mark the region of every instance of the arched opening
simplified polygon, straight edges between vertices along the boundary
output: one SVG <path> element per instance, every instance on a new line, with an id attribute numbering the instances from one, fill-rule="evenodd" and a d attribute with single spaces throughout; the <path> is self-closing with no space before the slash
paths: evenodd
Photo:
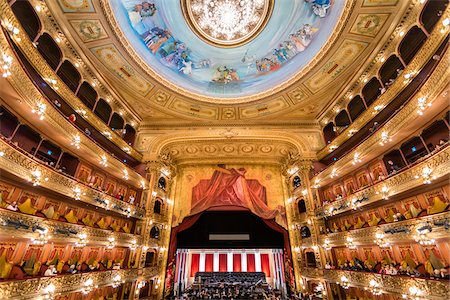
<path id="1" fill-rule="evenodd" d="M 352 99 L 348 105 L 348 111 L 353 122 L 354 121 L 365 111 L 365 106 L 363 101 L 360 95 L 357 95 Z"/>
<path id="2" fill-rule="evenodd" d="M 22 148 L 22 149 L 31 154 L 34 154 L 41 140 L 41 138 L 39 134 L 28 126 L 26 125 L 20 125 L 20 126 L 12 139 L 12 143 L 17 143 L 18 147 Z"/>
<path id="3" fill-rule="evenodd" d="M 124 125 L 124 121 L 122 117 L 117 113 L 114 113 L 111 119 L 109 126 L 112 130 L 119 130 L 123 129 Z M 121 135 L 120 133 L 119 135 Z"/>
<path id="4" fill-rule="evenodd" d="M 48 33 L 43 33 L 39 38 L 37 42 L 38 42 L 37 49 L 53 70 L 56 70 L 62 58 L 62 53 L 60 49 L 56 43 L 53 39 Z"/>
<path id="5" fill-rule="evenodd" d="M 79 162 L 79 159 L 65 152 L 64 154 L 63 152 L 61 159 L 57 168 L 69 175 L 74 177 L 77 170 Z"/>
<path id="6" fill-rule="evenodd" d="M 388 174 L 394 174 L 399 171 L 405 167 L 405 162 L 404 162 L 400 152 L 398 149 L 391 151 L 385 155 L 384 154 L 383 161 L 384 162 L 387 172 L 388 170 Z"/>
<path id="7" fill-rule="evenodd" d="M 401 57 L 405 63 L 405 64 L 409 64 L 425 42 L 427 38 L 426 34 L 424 33 L 422 29 L 417 26 L 413 26 L 407 33 L 402 40 L 399 46 L 399 52 Z"/>
<path id="8" fill-rule="evenodd" d="M 301 180 L 299 176 L 295 176 L 293 179 L 292 183 L 294 188 L 296 188 L 300 187 L 302 183 L 301 184 Z"/>
<path id="9" fill-rule="evenodd" d="M 309 267 L 316 267 L 316 261 L 314 252 L 310 250 L 305 250 L 305 258 L 306 266 Z"/>
<path id="10" fill-rule="evenodd" d="M 125 133 L 123 137 L 124 141 L 130 145 L 133 145 L 135 140 L 136 135 L 136 131 L 135 130 L 131 125 L 127 124 L 125 126 Z"/>
<path id="11" fill-rule="evenodd" d="M 60 68 L 58 70 L 57 74 L 61 79 L 69 88 L 71 90 L 75 93 L 78 87 L 81 80 L 81 76 L 77 69 L 76 68 L 70 61 L 66 60 L 62 63 L 62 64 Z"/>
<path id="12" fill-rule="evenodd" d="M 155 251 L 148 251 L 146 254 L 145 263 L 145 267 L 150 267 L 154 265 L 154 263 L 156 255 Z"/>
<path id="13" fill-rule="evenodd" d="M 0 117 L 1 119 L 0 132 L 5 138 L 9 138 L 12 135 L 19 124 L 19 122 L 16 116 L 9 112 L 5 107 L 1 106 L 0 107 Z"/>
<path id="14" fill-rule="evenodd" d="M 154 239 L 159 239 L 160 235 L 160 230 L 157 226 L 153 226 L 150 231 L 150 237 Z"/>
<path id="15" fill-rule="evenodd" d="M 308 226 L 302 226 L 300 229 L 300 233 L 302 238 L 306 238 L 311 237 L 311 232 Z"/>
<path id="16" fill-rule="evenodd" d="M 425 5 L 422 11 L 420 18 L 420 20 L 426 30 L 427 30 L 430 34 L 433 29 L 445 10 L 448 4 L 448 0 L 429 0 Z"/>
<path id="17" fill-rule="evenodd" d="M 421 135 L 427 146 L 430 151 L 435 150 L 436 148 L 441 146 L 445 144 L 449 139 L 449 129 L 443 120 L 438 120 L 433 123 L 423 131 Z"/>
<path id="18" fill-rule="evenodd" d="M 112 110 L 110 106 L 104 99 L 100 98 L 98 101 L 95 109 L 94 112 L 101 120 L 107 124 L 109 120 Z"/>
<path id="19" fill-rule="evenodd" d="M 153 212 L 157 214 L 161 214 L 162 201 L 158 198 L 155 201 L 153 211 Z"/>
<path id="20" fill-rule="evenodd" d="M 301 215 L 301 213 L 306 213 L 307 209 L 306 208 L 306 204 L 304 199 L 300 199 L 297 203 L 298 211 Z"/>
<path id="21" fill-rule="evenodd" d="M 29 1 L 15 1 L 11 6 L 11 8 L 14 13 L 16 17 L 19 21 L 32 42 L 34 40 L 40 31 L 41 27 L 40 21 L 35 11 Z"/>
<path id="22" fill-rule="evenodd" d="M 349 125 L 351 123 L 347 113 L 346 110 L 342 110 L 335 118 L 335 122 L 336 126 L 341 127 L 345 127 Z"/>
<path id="23" fill-rule="evenodd" d="M 382 82 L 386 85 L 391 85 L 396 78 L 397 78 L 399 73 L 403 70 L 403 65 L 402 63 L 396 55 L 391 55 L 385 62 L 380 69 L 379 72 L 380 77 Z"/>
<path id="24" fill-rule="evenodd" d="M 158 181 L 158 188 L 162 189 L 163 190 L 167 189 L 166 188 L 166 179 L 164 177 L 160 177 Z"/>
<path id="25" fill-rule="evenodd" d="M 413 163 L 422 157 L 426 156 L 428 153 L 428 151 L 426 147 L 423 143 L 420 137 L 414 137 L 409 140 L 401 145 L 400 149 L 402 152 L 408 164 L 412 164 Z"/>
<path id="26" fill-rule="evenodd" d="M 80 99 L 88 108 L 92 110 L 96 102 L 97 98 L 97 93 L 93 87 L 88 83 L 87 82 L 83 82 L 79 89 L 79 90 L 77 95 Z"/>
<path id="27" fill-rule="evenodd" d="M 323 133 L 325 141 L 327 144 L 331 143 L 332 140 L 336 137 L 336 133 L 334 129 L 334 127 L 335 127 L 333 122 L 329 122 L 323 129 Z"/>
<path id="28" fill-rule="evenodd" d="M 362 92 L 363 97 L 368 107 L 369 106 L 381 95 L 381 85 L 377 78 L 375 77 L 374 77 L 363 87 Z"/>
<path id="29" fill-rule="evenodd" d="M 51 166 L 56 166 L 56 164 L 62 151 L 59 147 L 55 145 L 51 142 L 47 140 L 44 140 L 40 145 L 36 152 L 35 157 L 45 163 Z"/>

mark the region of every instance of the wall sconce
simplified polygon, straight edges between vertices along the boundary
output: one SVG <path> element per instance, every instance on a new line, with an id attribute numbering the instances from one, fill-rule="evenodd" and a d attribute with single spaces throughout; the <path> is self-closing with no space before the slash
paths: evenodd
<path id="1" fill-rule="evenodd" d="M 420 295 L 421 296 L 423 292 L 418 288 L 415 286 L 410 286 L 408 290 L 409 291 L 409 295 L 411 298 L 412 299 L 417 300 L 415 299 L 420 299 Z M 408 297 L 408 295 L 404 294 L 402 294 L 402 298 L 407 299 Z"/>
<path id="2" fill-rule="evenodd" d="M 392 138 L 390 138 L 388 133 L 386 132 L 382 132 L 381 134 L 380 141 L 380 145 L 383 146 L 389 142 L 393 141 L 392 140 Z"/>
<path id="3" fill-rule="evenodd" d="M 423 179 L 423 183 L 426 184 L 431 184 L 432 179 L 435 179 L 431 177 L 432 170 L 428 167 L 425 167 L 422 171 L 421 177 L 424 178 Z M 415 178 L 418 179 L 420 178 L 420 176 L 416 175 Z"/>
<path id="4" fill-rule="evenodd" d="M 46 286 L 43 290 L 43 291 L 46 295 L 46 299 L 53 299 L 54 291 L 55 293 L 56 288 L 54 284 L 50 283 L 50 284 Z"/>
<path id="5" fill-rule="evenodd" d="M 115 247 L 116 245 L 115 238 L 113 237 L 109 237 L 108 239 L 108 243 L 106 247 L 109 249 L 111 249 Z"/>
<path id="6" fill-rule="evenodd" d="M 29 181 L 33 183 L 33 186 L 39 186 L 41 183 L 42 177 L 42 173 L 39 169 L 35 169 L 35 170 L 31 172 L 31 178 L 29 178 Z M 48 177 L 45 177 L 44 180 L 47 181 L 48 181 Z"/>
<path id="7" fill-rule="evenodd" d="M 83 290 L 82 288 L 82 293 L 84 294 L 88 294 L 92 291 L 94 287 L 93 283 L 93 279 L 91 278 L 90 278 L 86 280 L 83 285 L 84 285 Z M 95 286 L 96 289 L 99 286 Z"/>
<path id="8" fill-rule="evenodd" d="M 288 169 L 287 173 L 290 175 L 294 175 L 292 174 L 298 173 L 296 172 L 300 169 L 296 166 L 291 167 L 290 169 Z"/>
<path id="9" fill-rule="evenodd" d="M 86 246 L 88 242 L 86 238 L 87 238 L 87 235 L 85 234 L 81 234 L 77 237 L 79 237 L 79 239 L 76 243 L 75 241 L 75 247 L 84 247 Z"/>
<path id="10" fill-rule="evenodd" d="M 122 150 L 128 154 L 132 153 L 131 152 L 131 149 L 128 147 L 124 147 Z"/>
<path id="11" fill-rule="evenodd" d="M 5 54 L 3 54 L 2 57 L 2 76 L 5 78 L 11 75 L 11 73 L 9 70 L 12 64 L 13 59 L 12 57 Z"/>
<path id="12" fill-rule="evenodd" d="M 373 295 L 378 296 L 382 294 L 382 290 L 379 287 L 379 286 L 378 282 L 373 279 L 371 279 L 369 283 L 369 288 L 366 287 L 365 290 L 369 290 Z"/>
<path id="13" fill-rule="evenodd" d="M 387 200 L 389 197 L 389 190 L 387 186 L 385 185 L 381 188 L 381 192 L 382 198 L 383 200 Z M 377 194 L 380 194 L 378 191 Z"/>
<path id="14" fill-rule="evenodd" d="M 129 178 L 129 175 L 128 170 L 124 169 L 123 171 L 123 175 L 122 178 L 126 180 L 130 179 Z"/>
<path id="15" fill-rule="evenodd" d="M 334 145 L 330 145 L 329 148 L 329 152 L 331 152 L 338 148 L 338 146 Z"/>
<path id="16" fill-rule="evenodd" d="M 112 139 L 112 135 L 111 132 L 107 131 L 105 131 L 101 133 L 109 139 Z"/>
<path id="17" fill-rule="evenodd" d="M 87 113 L 88 112 L 84 109 L 76 109 L 78 110 L 74 110 L 85 119 L 86 119 L 88 118 Z"/>
<path id="18" fill-rule="evenodd" d="M 360 153 L 356 153 L 358 152 L 354 153 L 352 164 L 353 165 L 355 165 L 361 162 Z"/>
<path id="19" fill-rule="evenodd" d="M 124 279 L 123 281 L 120 275 L 118 274 L 113 278 L 113 282 L 112 287 L 115 288 L 119 287 L 121 284 L 125 283 Z"/>
<path id="20" fill-rule="evenodd" d="M 130 245 L 129 248 L 133 251 L 137 249 L 137 244 L 136 240 L 132 240 Z"/>
<path id="21" fill-rule="evenodd" d="M 81 141 L 81 139 L 79 135 L 76 135 L 71 143 L 71 146 L 73 146 L 77 149 L 80 149 Z"/>
<path id="22" fill-rule="evenodd" d="M 353 242 L 353 238 L 349 237 L 346 238 L 345 246 L 350 249 L 355 249 L 356 247 L 356 246 Z"/>
<path id="23" fill-rule="evenodd" d="M 107 159 L 105 155 L 104 154 L 101 158 L 100 163 L 99 161 L 100 165 L 101 165 L 105 167 L 106 167 L 108 166 Z"/>
<path id="24" fill-rule="evenodd" d="M 414 236 L 414 240 L 421 245 L 427 246 L 436 244 L 435 243 L 435 239 L 430 239 L 427 235 L 428 231 L 418 231 L 418 235 L 416 235 Z"/>
<path id="25" fill-rule="evenodd" d="M 324 243 L 324 245 L 323 246 L 325 250 L 331 250 L 332 248 L 330 244 L 329 240 L 325 240 Z"/>
<path id="26" fill-rule="evenodd" d="M 51 239 L 51 237 L 52 236 L 48 235 L 48 229 L 46 228 L 42 230 L 37 229 L 36 231 L 40 234 L 39 235 L 36 239 L 34 238 L 31 239 L 31 242 L 35 245 L 43 245 L 47 244 L 49 239 Z"/>
<path id="27" fill-rule="evenodd" d="M 146 283 L 146 281 L 139 281 L 136 288 L 138 289 L 136 290 L 139 290 L 144 287 L 145 287 Z M 160 279 L 159 278 L 157 282 L 158 284 L 160 283 Z"/>
<path id="28" fill-rule="evenodd" d="M 317 179 L 314 181 L 314 185 L 312 187 L 316 189 L 320 187 L 320 181 L 321 180 Z"/>
<path id="29" fill-rule="evenodd" d="M 347 289 L 349 288 L 348 278 L 347 277 L 343 275 L 344 276 L 341 276 L 340 280 L 341 278 L 341 281 L 336 283 L 339 285 L 341 285 L 342 288 Z"/>
<path id="30" fill-rule="evenodd" d="M 146 185 L 145 181 L 142 180 L 140 183 L 142 189 L 145 190 L 146 189 Z"/>
<path id="31" fill-rule="evenodd" d="M 42 103 L 43 102 L 38 102 L 36 105 L 36 107 L 32 109 L 32 113 L 34 114 L 36 113 L 39 117 L 40 120 L 42 120 L 44 119 L 44 115 L 46 110 L 46 104 Z"/>
<path id="32" fill-rule="evenodd" d="M 75 186 L 73 189 L 73 198 L 76 200 L 80 200 L 82 195 L 85 195 L 85 193 L 82 193 L 81 188 L 79 186 Z"/>
<path id="33" fill-rule="evenodd" d="M 331 172 L 330 177 L 333 178 L 338 176 L 338 173 L 336 168 L 333 168 Z"/>
<path id="34" fill-rule="evenodd" d="M 389 242 L 385 241 L 384 238 L 384 234 L 382 233 L 376 233 L 374 243 L 376 243 L 379 247 L 383 248 L 385 247 L 389 247 Z"/>
<path id="35" fill-rule="evenodd" d="M 427 98 L 425 97 L 420 97 L 419 99 L 418 97 L 418 102 L 417 104 L 418 108 L 417 112 L 419 115 L 423 115 L 423 112 L 427 107 L 431 107 L 432 105 L 432 103 L 431 102 L 427 103 Z"/>
<path id="36" fill-rule="evenodd" d="M 358 131 L 354 129 L 350 129 L 352 130 L 349 130 L 348 135 L 349 137 L 352 136 L 357 132 L 358 132 Z"/>

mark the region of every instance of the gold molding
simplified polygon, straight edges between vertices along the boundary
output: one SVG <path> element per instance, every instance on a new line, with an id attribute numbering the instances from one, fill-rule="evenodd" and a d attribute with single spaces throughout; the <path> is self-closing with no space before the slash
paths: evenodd
<path id="1" fill-rule="evenodd" d="M 77 181 L 56 171 L 24 154 L 15 149 L 3 140 L 1 139 L 0 148 L 4 153 L 4 155 L 0 157 L 0 169 L 6 170 L 11 173 L 26 181 L 31 180 L 31 172 L 34 170 L 39 169 L 42 174 L 41 186 L 58 193 L 69 197 L 73 197 L 73 187 L 82 185 L 85 195 L 80 196 L 80 201 L 99 207 L 105 208 L 105 206 L 93 200 L 98 197 L 109 201 L 109 209 L 127 217 L 127 207 L 131 210 L 133 217 L 140 219 L 144 218 L 146 212 L 141 208 L 137 207 L 100 192 Z M 42 180 L 48 177 L 48 181 Z"/>
<path id="2" fill-rule="evenodd" d="M 349 132 L 356 132 L 365 126 L 369 121 L 373 119 L 374 108 L 378 106 L 385 107 L 399 95 L 415 78 L 448 35 L 449 28 L 444 26 L 439 21 L 436 27 L 410 63 L 406 67 L 402 73 L 386 91 L 385 93 L 381 95 L 351 124 L 344 130 L 330 143 L 317 153 L 319 159 L 321 159 L 330 153 L 330 147 L 335 146 L 339 147 L 347 141 L 353 135 Z M 389 44 L 383 49 L 382 53 L 389 53 L 389 55 L 383 54 L 383 57 L 389 57 L 394 54 L 397 54 L 397 42 L 401 41 L 400 34 L 394 32 L 396 38 L 389 41 Z M 379 68 L 383 65 L 383 62 L 379 61 L 370 66 L 369 71 L 364 71 L 364 77 L 369 78 L 378 77 Z M 332 121 L 337 113 L 330 109 L 327 113 L 318 119 Z M 416 25 L 418 14 L 416 10 L 416 13 L 408 15 L 408 21 L 413 23 L 408 25 L 404 25 L 409 27 Z M 362 89 L 365 83 L 359 81 L 357 87 L 353 87 L 350 94 L 356 96 L 362 92 L 354 92 L 354 90 Z M 346 108 L 351 99 L 346 97 L 347 104 L 337 102 L 337 106 Z M 450 17 L 450 9 L 447 9 L 441 20 Z M 414 74 L 411 78 L 406 80 L 403 76 L 405 74 Z"/>
<path id="3" fill-rule="evenodd" d="M 348 204 L 351 202 L 349 198 L 353 198 L 360 199 L 364 197 L 368 197 L 368 200 L 361 203 L 361 208 L 371 203 L 382 200 L 383 196 L 380 192 L 385 185 L 386 188 L 390 197 L 423 185 L 423 179 L 420 175 L 423 169 L 427 167 L 432 170 L 433 180 L 437 180 L 446 176 L 450 173 L 450 146 L 448 145 L 435 154 L 416 164 L 410 168 L 362 190 L 343 199 L 334 201 L 331 203 L 323 205 L 315 210 L 316 215 L 320 216 L 324 215 L 324 212 L 330 210 L 330 208 L 347 207 L 340 210 L 335 210 L 335 215 L 352 209 Z"/>
<path id="4" fill-rule="evenodd" d="M 90 109 L 71 91 L 44 59 L 37 49 L 33 45 L 25 31 L 13 13 L 11 7 L 6 3 L 1 6 L 3 13 L 2 17 L 19 29 L 18 37 L 20 38 L 20 41 L 15 41 L 16 44 L 28 59 L 28 60 L 43 79 L 52 79 L 56 80 L 56 84 L 52 84 L 58 86 L 58 90 L 53 88 L 53 91 L 62 97 L 70 107 L 76 111 L 81 110 L 85 111 L 85 118 L 82 114 L 78 114 L 83 118 L 100 132 L 109 132 L 111 135 L 111 142 L 112 142 L 122 149 L 129 148 L 131 156 L 138 160 L 142 159 L 142 154 L 138 152 L 131 146 L 126 143 L 117 133 L 113 131 Z"/>
<path id="5" fill-rule="evenodd" d="M 174 84 L 170 81 L 164 78 L 154 70 L 148 66 L 136 51 L 123 33 L 115 17 L 110 4 L 108 0 L 99 0 L 104 15 L 110 26 L 110 28 L 125 51 L 133 61 L 135 65 L 140 66 L 142 71 L 149 76 L 153 78 L 163 86 L 168 88 L 178 94 L 183 95 L 183 100 L 190 100 L 191 103 L 199 103 L 197 102 L 220 104 L 228 104 L 226 105 L 245 103 L 262 99 L 270 96 L 283 90 L 297 82 L 301 78 L 305 77 L 307 73 L 319 64 L 330 50 L 334 46 L 349 20 L 349 16 L 357 1 L 355 0 L 345 0 L 346 2 L 340 17 L 332 33 L 320 51 L 311 59 L 309 64 L 295 75 L 281 84 L 267 91 L 249 96 L 239 97 L 231 99 L 221 99 L 203 95 L 189 91 Z"/>

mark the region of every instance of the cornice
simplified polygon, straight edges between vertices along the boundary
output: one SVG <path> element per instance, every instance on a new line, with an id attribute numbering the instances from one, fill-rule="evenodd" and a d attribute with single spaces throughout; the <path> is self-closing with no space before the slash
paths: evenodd
<path id="1" fill-rule="evenodd" d="M 116 212 L 125 216 L 129 214 L 136 218 L 142 219 L 145 215 L 145 210 L 122 201 L 98 191 L 56 171 L 15 149 L 3 140 L 0 143 L 0 148 L 3 154 L 0 158 L 0 169 L 5 170 L 26 181 L 32 181 L 32 174 L 31 172 L 38 169 L 42 173 L 40 182 L 41 186 L 45 188 L 69 197 L 74 197 L 74 193 L 73 189 L 77 186 L 81 188 L 82 192 L 79 196 L 81 201 L 89 204 Z M 101 199 L 102 203 L 94 200 Z M 105 204 L 105 199 L 110 202 Z M 48 178 L 48 180 L 43 179 Z"/>
<path id="2" fill-rule="evenodd" d="M 48 81 L 54 80 L 57 82 L 53 84 L 49 82 L 49 86 L 51 86 L 54 92 L 61 96 L 75 111 L 82 111 L 85 113 L 79 113 L 79 115 L 96 128 L 100 133 L 108 132 L 111 136 L 110 140 L 122 149 L 129 148 L 129 154 L 138 160 L 142 160 L 142 155 L 124 141 L 117 133 L 113 131 L 90 109 L 74 94 L 51 68 L 31 42 L 28 36 L 18 20 L 16 18 L 6 1 L 1 4 L 3 21 L 11 24 L 19 29 L 15 42 L 42 78 Z"/>
<path id="3" fill-rule="evenodd" d="M 322 187 L 333 180 L 331 174 L 334 170 L 342 176 L 356 167 L 351 164 L 355 154 L 358 153 L 360 158 L 364 158 L 364 156 L 380 151 L 380 141 L 382 132 L 386 132 L 390 138 L 402 132 L 407 126 L 415 123 L 418 116 L 417 111 L 419 108 L 418 101 L 420 97 L 425 97 L 430 105 L 437 100 L 441 92 L 448 87 L 450 80 L 450 52 L 446 51 L 441 60 L 432 73 L 424 85 L 420 89 L 404 107 L 373 134 L 366 139 L 351 151 L 342 157 L 336 162 L 330 165 L 319 174 L 312 179 L 313 182 L 321 182 Z"/>
<path id="4" fill-rule="evenodd" d="M 385 107 L 410 84 L 436 51 L 448 35 L 449 28 L 444 26 L 439 22 L 438 24 L 414 58 L 405 68 L 402 74 L 412 74 L 409 80 L 401 76 L 387 89 L 385 93 L 378 97 L 357 119 L 344 130 L 328 145 L 318 152 L 318 158 L 321 159 L 330 153 L 333 148 L 335 149 L 343 144 L 356 132 L 363 128 L 369 121 L 373 119 L 374 115 L 377 111 L 374 107 Z M 377 62 L 371 75 L 364 76 L 367 78 L 378 77 L 378 71 L 383 63 L 380 61 Z M 332 114 L 337 112 L 331 112 L 320 119 L 328 121 L 327 118 L 331 118 Z M 450 17 L 450 9 L 447 9 L 442 19 Z M 390 49 L 389 55 L 394 54 L 395 50 L 393 47 L 388 47 L 386 51 Z M 359 94 L 352 91 L 349 95 L 354 96 Z M 361 89 L 364 83 L 362 82 L 358 88 Z M 342 109 L 348 105 L 339 105 Z M 417 14 L 412 14 L 414 21 Z M 388 56 L 383 53 L 379 57 Z M 350 97 L 347 97 L 347 102 L 351 101 Z M 441 58 L 445 62 L 446 58 Z"/>
<path id="5" fill-rule="evenodd" d="M 344 199 L 333 201 L 332 203 L 326 204 L 316 209 L 316 215 L 320 217 L 326 215 L 330 215 L 330 211 L 332 211 L 332 215 L 340 214 L 346 211 L 353 209 L 351 199 L 367 199 L 360 203 L 358 207 L 362 207 L 375 202 L 383 200 L 383 197 L 390 197 L 412 189 L 423 185 L 424 178 L 422 178 L 423 169 L 427 168 L 432 171 L 430 177 L 433 180 L 437 180 L 449 175 L 450 171 L 450 146 L 447 145 L 444 149 L 442 149 L 435 154 L 412 166 L 408 169 L 392 176 L 384 180 L 366 188 Z M 385 186 L 386 191 L 384 196 L 382 190 Z"/>
<path id="6" fill-rule="evenodd" d="M 158 82 L 163 86 L 168 88 L 184 99 L 195 103 L 199 101 L 203 103 L 225 104 L 227 105 L 252 102 L 260 100 L 276 94 L 294 84 L 300 79 L 304 77 L 323 60 L 325 56 L 335 45 L 338 39 L 341 35 L 349 19 L 350 14 L 357 1 L 355 0 L 346 0 L 345 6 L 337 23 L 332 33 L 322 48 L 310 62 L 306 67 L 302 69 L 288 80 L 281 84 L 271 89 L 264 92 L 249 96 L 241 97 L 230 99 L 226 99 L 226 102 L 220 99 L 198 94 L 184 89 L 177 86 L 168 80 L 164 78 L 146 64 L 140 56 L 134 49 L 129 42 L 122 31 L 112 11 L 109 1 L 99 0 L 102 9 L 112 31 L 121 45 L 128 55 L 134 62 L 135 65 L 139 66 L 144 73 Z"/>

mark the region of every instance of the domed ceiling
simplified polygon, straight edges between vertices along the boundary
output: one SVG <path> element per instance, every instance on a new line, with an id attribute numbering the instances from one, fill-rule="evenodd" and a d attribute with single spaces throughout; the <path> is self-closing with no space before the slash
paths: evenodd
<path id="1" fill-rule="evenodd" d="M 274 89 L 299 73 L 316 55 L 327 42 L 342 12 L 345 1 L 314 0 L 135 0 L 113 0 L 110 5 L 123 32 L 138 54 L 153 71 L 171 83 L 191 93 L 227 100 L 253 95 Z"/>

